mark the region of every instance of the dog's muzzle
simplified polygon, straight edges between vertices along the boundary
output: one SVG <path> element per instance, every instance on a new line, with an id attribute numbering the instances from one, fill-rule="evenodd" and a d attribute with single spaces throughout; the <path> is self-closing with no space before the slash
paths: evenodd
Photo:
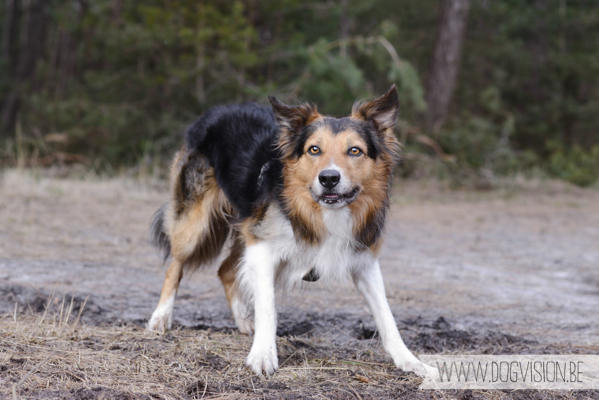
<path id="1" fill-rule="evenodd" d="M 312 196 L 315 201 L 328 208 L 339 208 L 347 205 L 355 200 L 359 192 L 359 187 L 351 187 L 351 183 L 346 179 L 344 179 L 341 173 L 338 169 L 329 168 L 321 171 L 317 178 L 317 182 L 315 182 L 315 186 L 310 189 Z"/>

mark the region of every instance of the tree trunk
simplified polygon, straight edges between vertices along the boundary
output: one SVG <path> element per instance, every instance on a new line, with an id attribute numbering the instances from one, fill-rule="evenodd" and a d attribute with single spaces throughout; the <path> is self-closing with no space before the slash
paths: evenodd
<path id="1" fill-rule="evenodd" d="M 21 32 L 21 39 L 15 55 L 16 68 L 12 72 L 10 76 L 11 91 L 3 103 L 0 115 L 0 132 L 8 133 L 14 129 L 17 116 L 20 110 L 21 100 L 21 96 L 25 86 L 29 84 L 34 75 L 36 65 L 38 60 L 42 57 L 43 53 L 46 36 L 48 17 L 47 9 L 51 0 L 36 0 L 30 2 L 25 12 L 23 21 L 23 26 L 15 25 L 10 28 L 12 32 Z M 10 42 L 14 44 L 17 37 L 11 34 Z M 13 4 L 17 4 L 19 1 L 15 0 Z M 17 23 L 18 19 L 10 23 Z"/>
<path id="2" fill-rule="evenodd" d="M 5 5 L 5 15 L 3 27 L 1 49 L 0 54 L 0 58 L 5 64 L 9 74 L 14 72 L 16 68 L 16 55 L 18 39 L 18 28 L 20 24 L 20 0 L 6 0 Z"/>
<path id="3" fill-rule="evenodd" d="M 433 132 L 439 129 L 445 121 L 448 113 L 449 106 L 454 90 L 460 64 L 462 46 L 466 22 L 470 4 L 470 0 L 442 0 L 437 34 L 432 61 L 430 65 L 426 90 L 426 99 L 428 107 L 425 121 L 427 130 Z"/>
<path id="4" fill-rule="evenodd" d="M 17 71 L 18 40 L 21 15 L 20 0 L 5 0 L 5 13 L 2 34 L 2 40 L 0 44 L 0 62 L 4 65 L 0 65 L 5 76 L 0 78 L 1 83 L 9 85 L 12 83 L 12 78 Z M 5 92 L 0 94 L 0 138 L 3 136 L 4 114 L 11 114 L 18 105 L 15 101 L 13 94 L 10 89 Z"/>

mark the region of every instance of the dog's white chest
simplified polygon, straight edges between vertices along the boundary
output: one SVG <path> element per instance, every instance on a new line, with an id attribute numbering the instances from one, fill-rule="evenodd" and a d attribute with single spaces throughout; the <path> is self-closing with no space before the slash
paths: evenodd
<path id="1" fill-rule="evenodd" d="M 350 209 L 345 207 L 340 209 L 323 210 L 323 220 L 326 232 L 319 245 L 313 246 L 297 242 L 289 221 L 283 217 L 277 219 L 278 235 L 270 237 L 269 243 L 273 250 L 282 261 L 281 267 L 278 274 L 279 281 L 284 284 L 294 284 L 301 280 L 305 274 L 314 268 L 319 277 L 324 280 L 345 280 L 353 270 L 372 262 L 372 256 L 368 250 L 362 251 L 356 251 L 357 246 L 353 233 L 353 222 Z"/>

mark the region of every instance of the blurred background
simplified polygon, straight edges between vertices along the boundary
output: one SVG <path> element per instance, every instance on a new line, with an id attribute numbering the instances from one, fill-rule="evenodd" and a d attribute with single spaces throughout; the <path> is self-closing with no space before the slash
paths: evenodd
<path id="1" fill-rule="evenodd" d="M 399 86 L 402 107 L 397 134 L 405 148 L 398 174 L 406 178 L 443 177 L 458 185 L 492 187 L 496 179 L 517 175 L 558 178 L 582 186 L 597 186 L 599 174 L 599 2 L 593 0 L 336 0 L 326 1 L 286 0 L 209 1 L 185 0 L 4 0 L 0 1 L 0 162 L 3 167 L 78 167 L 101 174 L 164 175 L 173 152 L 181 145 L 183 130 L 210 106 L 251 100 L 264 104 L 269 93 L 290 104 L 310 100 L 325 114 L 348 114 L 355 99 L 384 93 L 393 82 Z"/>

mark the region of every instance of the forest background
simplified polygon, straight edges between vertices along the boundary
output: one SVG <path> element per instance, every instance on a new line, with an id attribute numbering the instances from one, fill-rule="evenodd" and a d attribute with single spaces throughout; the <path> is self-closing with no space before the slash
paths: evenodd
<path id="1" fill-rule="evenodd" d="M 484 189 L 503 176 L 523 175 L 560 178 L 581 186 L 598 186 L 599 172 L 599 2 L 592 0 L 339 0 L 321 1 L 287 0 L 207 1 L 177 0 L 1 0 L 0 9 L 0 166 L 46 166 L 75 164 L 96 172 L 164 175 L 173 151 L 181 145 L 183 130 L 210 106 L 252 100 L 266 105 L 269 93 L 290 104 L 308 100 L 317 103 L 321 112 L 335 115 L 348 113 L 355 99 L 384 93 L 393 82 L 398 85 L 402 108 L 396 133 L 404 145 L 399 174 L 405 177 L 435 176 L 448 178 L 458 185 L 472 182 Z"/>

